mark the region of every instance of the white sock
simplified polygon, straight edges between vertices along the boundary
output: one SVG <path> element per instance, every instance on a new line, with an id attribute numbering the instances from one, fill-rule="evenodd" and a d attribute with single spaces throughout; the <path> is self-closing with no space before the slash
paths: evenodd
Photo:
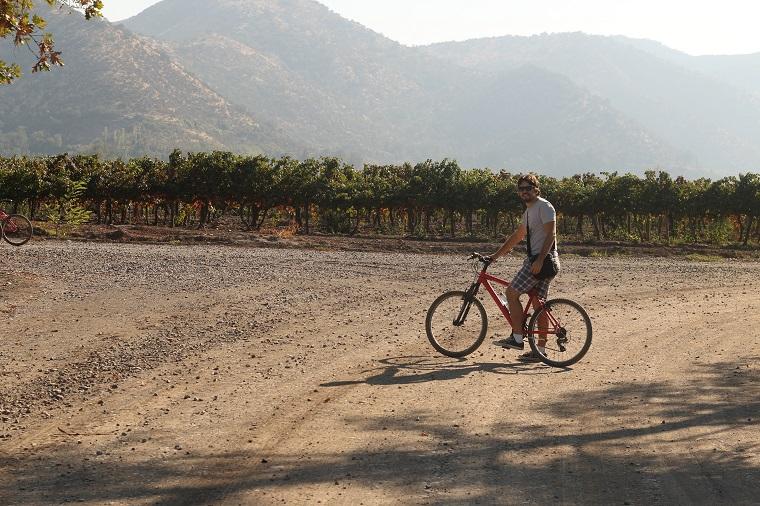
<path id="1" fill-rule="evenodd" d="M 523 342 L 523 336 L 522 334 L 514 333 L 512 334 L 516 342 L 519 344 Z"/>

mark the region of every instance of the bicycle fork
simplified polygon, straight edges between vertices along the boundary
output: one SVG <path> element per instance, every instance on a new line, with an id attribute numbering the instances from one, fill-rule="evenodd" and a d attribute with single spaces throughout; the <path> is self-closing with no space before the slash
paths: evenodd
<path id="1" fill-rule="evenodd" d="M 471 285 L 465 293 L 463 299 L 463 303 L 459 313 L 457 317 L 453 322 L 454 326 L 462 326 L 464 323 L 469 313 L 473 300 L 479 289 L 480 284 L 477 282 Z"/>

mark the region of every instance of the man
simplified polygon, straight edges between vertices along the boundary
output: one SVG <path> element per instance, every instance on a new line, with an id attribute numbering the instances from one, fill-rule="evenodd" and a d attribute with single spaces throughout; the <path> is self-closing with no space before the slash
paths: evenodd
<path id="1" fill-rule="evenodd" d="M 490 256 L 494 260 L 509 253 L 530 231 L 528 256 L 506 292 L 512 325 L 512 335 L 508 338 L 496 341 L 495 344 L 514 349 L 523 350 L 525 346 L 523 339 L 523 308 L 519 296 L 535 288 L 541 298 L 546 298 L 552 279 L 539 279 L 534 275 L 540 272 L 547 255 L 551 255 L 559 269 L 559 259 L 556 247 L 556 211 L 550 202 L 540 196 L 539 181 L 534 174 L 526 174 L 519 178 L 517 187 L 518 195 L 526 207 L 521 224 L 496 253 Z M 519 360 L 527 362 L 540 362 L 539 358 L 531 351 L 518 356 Z M 546 317 L 539 317 L 539 329 L 545 329 L 549 326 Z M 544 338 L 536 343 L 542 352 L 546 342 Z"/>

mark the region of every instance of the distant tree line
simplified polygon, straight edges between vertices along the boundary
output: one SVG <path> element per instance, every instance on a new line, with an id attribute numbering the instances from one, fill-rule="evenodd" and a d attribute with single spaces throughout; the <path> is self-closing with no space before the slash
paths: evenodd
<path id="1" fill-rule="evenodd" d="M 227 152 L 183 153 L 175 149 L 167 161 L 151 158 L 105 160 L 94 155 L 0 158 L 0 200 L 8 201 L 14 211 L 23 211 L 38 219 L 45 219 L 40 210 L 72 197 L 92 213 L 92 222 L 107 224 L 132 224 L 203 227 L 233 217 L 245 229 L 258 230 L 264 225 L 291 225 L 303 232 L 404 234 L 429 237 L 497 237 L 510 232 L 518 225 L 523 209 L 516 193 L 516 174 L 480 169 L 464 170 L 452 159 L 393 165 L 365 165 L 361 170 L 332 157 L 299 161 L 288 157 L 243 156 Z M 644 177 L 619 173 L 583 174 L 563 178 L 541 177 L 542 193 L 557 207 L 559 232 L 564 236 L 642 242 L 760 243 L 760 174 L 748 173 L 717 180 L 674 178 L 665 172 L 647 171 Z"/>

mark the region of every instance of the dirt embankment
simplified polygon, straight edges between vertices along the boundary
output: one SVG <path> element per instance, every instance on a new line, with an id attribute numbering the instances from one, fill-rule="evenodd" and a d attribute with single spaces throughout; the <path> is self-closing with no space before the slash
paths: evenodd
<path id="1" fill-rule="evenodd" d="M 473 275 L 461 255 L 413 254 L 388 239 L 377 252 L 231 247 L 216 245 L 162 245 L 37 241 L 22 249 L 3 249 L 0 367 L 0 504 L 283 504 L 501 504 L 505 503 L 600 504 L 755 503 L 760 472 L 760 375 L 757 364 L 760 357 L 760 263 L 735 261 L 691 262 L 683 259 L 566 257 L 552 293 L 581 301 L 594 319 L 594 344 L 585 359 L 568 371 L 518 363 L 514 352 L 494 347 L 490 339 L 466 361 L 438 357 L 426 341 L 423 324 L 428 304 L 444 290 L 465 288 Z M 515 256 L 494 265 L 493 272 L 508 278 L 522 260 Z M 509 332 L 488 301 L 491 337 Z"/>

